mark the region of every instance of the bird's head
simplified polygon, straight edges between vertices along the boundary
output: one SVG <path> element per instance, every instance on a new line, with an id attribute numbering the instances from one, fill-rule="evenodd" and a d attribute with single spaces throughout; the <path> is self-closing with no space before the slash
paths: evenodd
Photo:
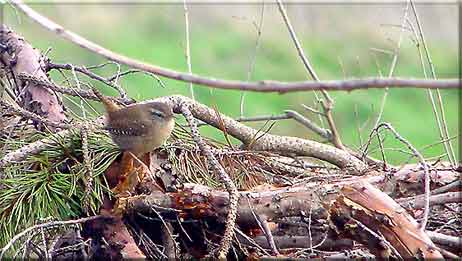
<path id="1" fill-rule="evenodd" d="M 174 120 L 174 116 L 173 111 L 171 106 L 165 103 L 155 102 L 150 102 L 152 103 L 147 103 L 148 112 L 151 119 L 160 123 L 166 123 L 170 122 Z"/>

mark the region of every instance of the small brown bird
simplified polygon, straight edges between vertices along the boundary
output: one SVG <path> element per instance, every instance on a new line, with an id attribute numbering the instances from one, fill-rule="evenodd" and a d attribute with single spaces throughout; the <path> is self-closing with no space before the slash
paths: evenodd
<path id="1" fill-rule="evenodd" d="M 121 150 L 132 152 L 136 157 L 160 147 L 169 137 L 174 127 L 174 118 L 171 106 L 164 103 L 157 102 L 153 102 L 141 104 L 137 104 L 121 108 L 113 102 L 99 93 L 98 91 L 94 90 L 95 95 L 101 100 L 105 107 L 107 114 L 105 129 L 110 133 L 113 140 Z"/>
<path id="2" fill-rule="evenodd" d="M 117 176 L 118 184 L 111 190 L 117 195 L 121 195 L 134 189 L 139 182 L 144 178 L 145 171 L 139 171 L 134 166 L 143 161 L 145 154 L 150 152 L 159 147 L 168 139 L 174 127 L 174 118 L 171 106 L 164 103 L 154 102 L 133 105 L 125 107 L 121 107 L 116 104 L 107 97 L 104 96 L 94 88 L 93 91 L 103 104 L 107 112 L 105 129 L 110 133 L 113 141 L 117 144 L 120 149 L 124 151 Z M 147 166 L 147 165 L 143 162 L 142 165 Z"/>

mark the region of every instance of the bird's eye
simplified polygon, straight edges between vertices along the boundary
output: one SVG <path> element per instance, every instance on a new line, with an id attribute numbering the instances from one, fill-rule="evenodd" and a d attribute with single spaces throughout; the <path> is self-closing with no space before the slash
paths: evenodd
<path id="1" fill-rule="evenodd" d="M 164 117 L 164 114 L 161 112 L 157 110 L 152 110 L 151 112 L 153 113 L 151 114 L 157 117 L 162 118 Z"/>

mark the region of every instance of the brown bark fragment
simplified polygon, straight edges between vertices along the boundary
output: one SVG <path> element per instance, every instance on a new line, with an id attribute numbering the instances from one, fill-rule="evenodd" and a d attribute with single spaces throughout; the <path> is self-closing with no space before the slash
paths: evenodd
<path id="1" fill-rule="evenodd" d="M 6 47 L 6 50 L 1 53 L 0 60 L 3 66 L 10 69 L 13 75 L 12 81 L 17 80 L 18 88 L 17 92 L 20 96 L 20 106 L 25 109 L 44 117 L 54 122 L 62 122 L 67 118 L 64 114 L 64 108 L 59 100 L 57 95 L 48 89 L 31 81 L 21 81 L 16 77 L 20 74 L 32 75 L 41 79 L 48 80 L 47 73 L 46 75 L 44 63 L 39 51 L 31 46 L 28 42 L 4 25 L 0 25 L 0 43 Z"/>
<path id="2" fill-rule="evenodd" d="M 388 257 L 392 251 L 391 246 L 404 258 L 413 258 L 421 256 L 425 258 L 442 258 L 441 254 L 436 250 L 435 246 L 426 233 L 418 229 L 416 221 L 401 207 L 389 196 L 367 183 L 363 182 L 357 184 L 345 186 L 330 211 L 331 217 L 337 230 L 369 246 L 371 251 L 378 256 L 383 257 Z"/>

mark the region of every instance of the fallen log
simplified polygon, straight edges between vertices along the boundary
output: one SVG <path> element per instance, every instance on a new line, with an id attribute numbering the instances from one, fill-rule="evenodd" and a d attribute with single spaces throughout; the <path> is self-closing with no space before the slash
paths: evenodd
<path id="1" fill-rule="evenodd" d="M 392 256 L 406 258 L 421 256 L 427 258 L 442 258 L 440 253 L 426 234 L 417 228 L 417 222 L 401 207 L 388 196 L 368 183 L 364 182 L 346 184 L 340 182 L 336 184 L 326 184 L 322 186 L 313 183 L 290 187 L 268 189 L 261 192 L 246 191 L 240 192 L 237 224 L 241 227 L 248 228 L 257 228 L 261 225 L 259 220 L 272 222 L 289 217 L 309 217 L 313 224 L 329 224 L 329 232 L 334 231 L 339 238 L 354 240 L 368 246 L 370 251 L 378 257 L 388 257 Z M 223 223 L 227 214 L 228 194 L 205 186 L 194 184 L 184 184 L 184 188 L 176 192 L 166 193 L 155 191 L 148 195 L 134 196 L 123 199 L 127 213 L 134 212 L 150 215 L 155 210 L 162 213 L 166 209 L 177 211 L 178 215 L 184 220 L 190 219 L 194 220 L 213 219 Z M 266 237 L 269 245 L 274 244 L 277 248 L 282 245 L 278 238 Z"/>

